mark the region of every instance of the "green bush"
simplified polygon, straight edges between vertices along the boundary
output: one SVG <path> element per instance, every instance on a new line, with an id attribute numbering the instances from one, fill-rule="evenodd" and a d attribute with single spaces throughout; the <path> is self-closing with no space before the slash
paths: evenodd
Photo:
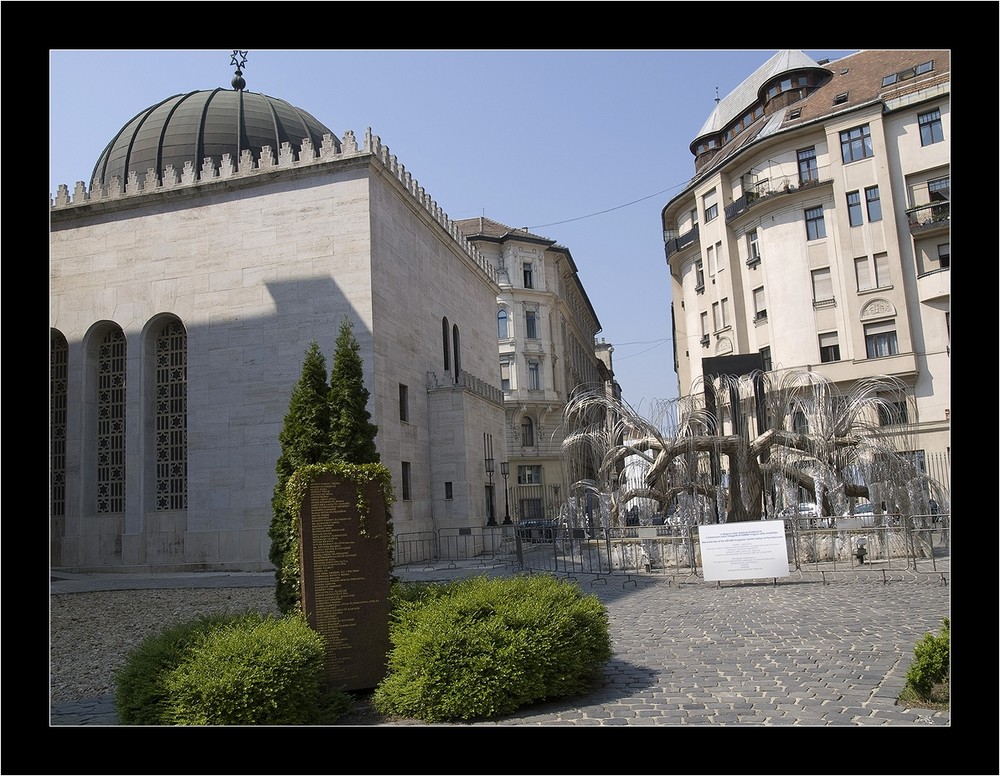
<path id="1" fill-rule="evenodd" d="M 944 618 L 938 636 L 927 632 L 914 648 L 914 659 L 906 673 L 906 686 L 921 699 L 929 699 L 935 686 L 948 680 L 950 672 L 950 619 Z"/>
<path id="2" fill-rule="evenodd" d="M 325 649 L 322 637 L 308 626 L 303 618 L 296 616 L 280 618 L 251 614 L 212 631 L 189 651 L 182 663 L 165 677 L 168 696 L 166 714 L 168 723 L 181 725 L 296 724 L 316 722 L 318 717 Z"/>
<path id="3" fill-rule="evenodd" d="M 210 615 L 196 620 L 178 625 L 146 639 L 128 655 L 125 663 L 116 673 L 115 705 L 119 722 L 124 725 L 154 725 L 163 724 L 164 710 L 168 695 L 165 683 L 167 675 L 181 663 L 194 644 L 198 643 L 209 632 L 232 619 L 232 615 Z"/>
<path id="4" fill-rule="evenodd" d="M 129 658 L 117 677 L 116 705 L 121 724 L 170 725 L 300 724 L 333 722 L 354 703 L 348 694 L 324 688 L 323 675 L 325 649 L 322 638 L 298 614 L 278 618 L 250 612 L 245 614 L 209 616 L 171 629 L 144 642 Z"/>
<path id="5" fill-rule="evenodd" d="M 596 596 L 583 594 L 577 585 L 543 575 L 522 575 L 510 578 L 475 577 L 445 585 L 399 590 L 394 594 L 390 633 L 392 645 L 386 678 L 376 687 L 371 700 L 379 713 L 410 717 L 432 722 L 490 717 L 507 714 L 532 703 L 584 693 L 601 667 L 612 655 L 606 609 Z"/>

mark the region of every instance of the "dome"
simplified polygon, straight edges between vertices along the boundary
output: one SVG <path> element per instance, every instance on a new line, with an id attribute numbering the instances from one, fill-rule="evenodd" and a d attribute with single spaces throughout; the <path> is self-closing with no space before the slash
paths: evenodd
<path id="1" fill-rule="evenodd" d="M 140 181 L 144 181 L 148 170 L 153 168 L 161 180 L 165 166 L 172 165 L 178 176 L 190 160 L 199 177 L 204 159 L 210 157 L 217 168 L 224 154 L 228 154 L 237 165 L 242 151 L 249 149 L 255 161 L 259 160 L 262 147 L 269 146 L 275 156 L 285 141 L 289 143 L 297 159 L 303 138 L 309 138 L 317 151 L 321 147 L 324 135 L 330 134 L 339 151 L 339 142 L 334 134 L 311 115 L 280 99 L 241 90 L 214 89 L 172 96 L 142 111 L 125 125 L 110 142 L 96 163 L 90 183 L 109 184 L 116 175 L 124 187 L 131 173 L 135 171 Z"/>

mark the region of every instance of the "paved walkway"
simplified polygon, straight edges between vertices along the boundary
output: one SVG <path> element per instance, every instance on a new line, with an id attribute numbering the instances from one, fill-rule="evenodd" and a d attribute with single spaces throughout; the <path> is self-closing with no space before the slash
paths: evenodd
<path id="1" fill-rule="evenodd" d="M 595 688 L 585 696 L 543 704 L 500 719 L 476 723 L 470 726 L 664 726 L 687 725 L 754 726 L 951 726 L 950 712 L 903 708 L 894 704 L 903 687 L 915 644 L 927 632 L 938 632 L 943 617 L 950 617 L 950 564 L 946 561 L 932 573 L 867 568 L 831 573 L 806 572 L 771 580 L 707 582 L 697 577 L 666 578 L 652 575 L 572 576 L 586 592 L 596 594 L 607 606 L 614 652 Z M 87 575 L 53 574 L 51 593 L 67 593 L 109 589 L 271 586 L 273 573 L 252 574 L 198 573 L 146 576 L 115 574 Z M 112 695 L 52 707 L 49 726 L 118 725 Z M 485 573 L 510 574 L 510 568 L 471 563 L 395 569 L 401 579 L 435 581 Z"/>

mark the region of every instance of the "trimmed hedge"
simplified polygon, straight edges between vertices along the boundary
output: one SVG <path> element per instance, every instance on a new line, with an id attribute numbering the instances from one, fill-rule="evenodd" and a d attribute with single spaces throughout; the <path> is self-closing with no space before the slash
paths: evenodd
<path id="1" fill-rule="evenodd" d="M 129 658 L 117 677 L 116 706 L 121 724 L 174 725 L 306 724 L 332 721 L 350 705 L 349 695 L 324 689 L 322 680 L 325 649 L 322 637 L 311 629 L 301 616 L 291 615 L 279 618 L 252 612 L 241 615 L 210 616 L 169 630 L 144 642 Z"/>
<path id="2" fill-rule="evenodd" d="M 388 675 L 375 690 L 372 700 L 379 713 L 415 718 L 430 722 L 486 718 L 510 713 L 529 704 L 586 692 L 601 667 L 612 655 L 606 608 L 595 595 L 584 595 L 577 585 L 545 575 L 521 575 L 509 578 L 476 577 L 443 585 L 408 589 L 406 598 L 397 594 L 390 629 L 391 649 Z"/>

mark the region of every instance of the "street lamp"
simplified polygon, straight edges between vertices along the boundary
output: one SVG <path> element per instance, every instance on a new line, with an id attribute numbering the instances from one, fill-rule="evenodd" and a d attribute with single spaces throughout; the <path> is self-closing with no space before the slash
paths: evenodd
<path id="1" fill-rule="evenodd" d="M 509 512 L 509 492 L 507 483 L 509 474 L 509 462 L 505 461 L 501 463 L 501 471 L 505 484 L 505 516 L 503 524 L 508 525 L 512 523 Z"/>
<path id="2" fill-rule="evenodd" d="M 487 526 L 496 526 L 495 514 L 493 498 L 493 485 L 492 480 L 495 469 L 493 458 L 487 457 L 485 460 L 485 469 L 489 479 L 488 494 L 489 498 L 489 502 L 488 506 L 489 514 Z"/>

